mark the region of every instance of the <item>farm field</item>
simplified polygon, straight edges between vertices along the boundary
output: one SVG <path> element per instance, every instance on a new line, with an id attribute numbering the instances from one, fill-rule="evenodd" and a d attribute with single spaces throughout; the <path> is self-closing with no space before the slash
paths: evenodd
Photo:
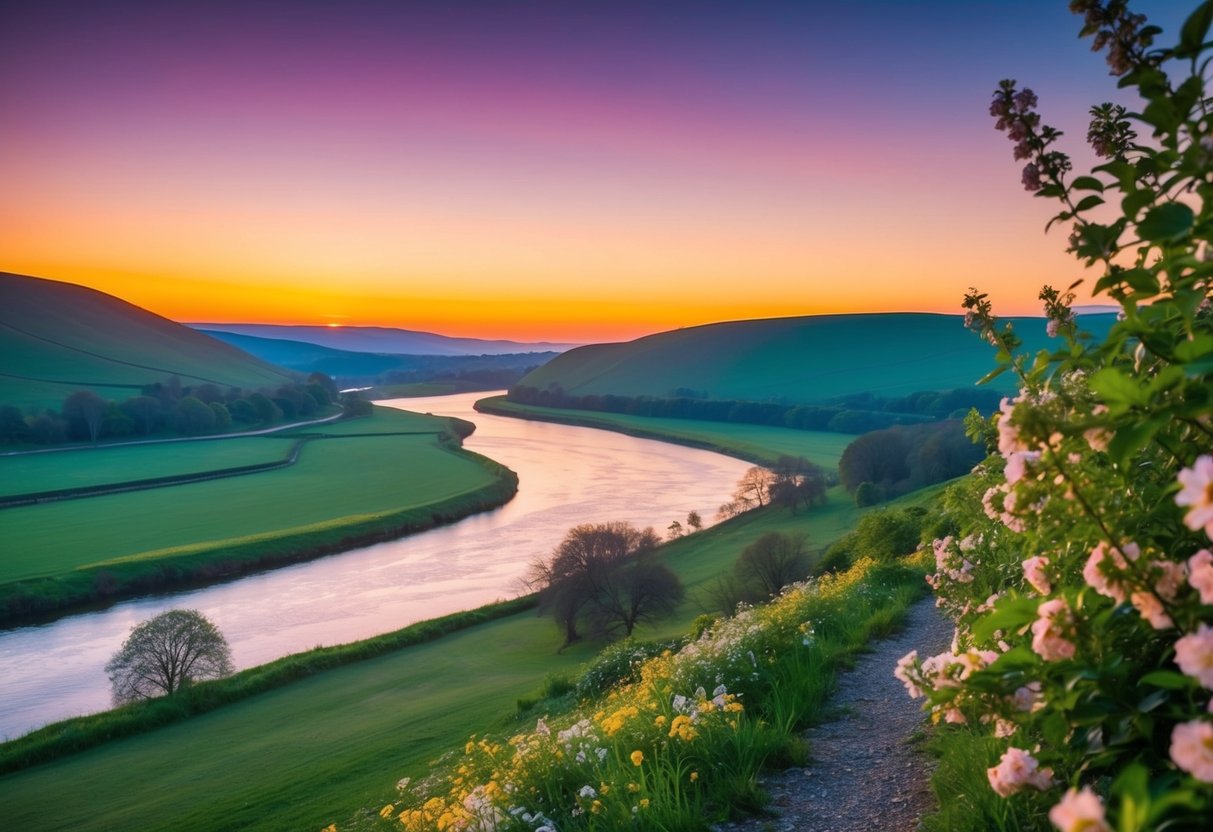
<path id="1" fill-rule="evenodd" d="M 477 401 L 477 409 L 493 414 L 595 427 L 709 449 L 758 463 L 771 464 L 781 455 L 802 456 L 814 463 L 831 469 L 835 467 L 844 449 L 855 437 L 850 435 L 820 431 L 809 431 L 749 424 L 635 416 L 525 405 L 507 401 L 503 395 Z"/>
<path id="2" fill-rule="evenodd" d="M 342 823 L 360 807 L 373 805 L 390 793 L 396 778 L 424 774 L 429 759 L 463 744 L 470 733 L 514 729 L 514 700 L 537 689 L 546 673 L 571 674 L 594 654 L 591 646 L 582 644 L 558 654 L 560 634 L 552 622 L 528 612 L 480 626 L 426 644 L 326 672 L 163 729 L 117 741 L 0 779 L 0 800 L 15 824 L 37 828 L 52 805 L 57 825 L 81 829 L 133 828 L 186 830 L 319 828 L 330 822 Z M 837 490 L 827 505 L 799 515 L 769 509 L 748 514 L 663 547 L 663 557 L 688 585 L 688 599 L 673 618 L 636 633 L 641 639 L 681 635 L 702 609 L 695 600 L 705 584 L 731 567 L 740 550 L 767 531 L 807 531 L 812 548 L 820 548 L 852 525 L 859 511 Z M 899 502 L 898 506 L 927 499 L 925 492 Z M 141 797 L 137 804 L 123 797 L 137 788 Z"/>
<path id="3" fill-rule="evenodd" d="M 116 484 L 132 480 L 201 473 L 234 467 L 279 461 L 285 458 L 297 438 L 284 442 L 280 436 L 267 436 L 127 446 L 103 446 L 12 456 L 0 456 L 0 496 L 60 489 Z"/>
<path id="4" fill-rule="evenodd" d="M 450 420 L 377 408 L 371 417 L 323 425 L 268 437 L 219 440 L 209 443 L 214 451 L 239 455 L 253 442 L 282 457 L 295 439 L 312 435 L 293 466 L 253 474 L 172 486 L 10 508 L 0 510 L 0 532 L 7 542 L 0 564 L 0 599 L 29 591 L 28 579 L 66 580 L 72 587 L 40 585 L 33 592 L 52 597 L 51 608 L 67 604 L 54 596 L 72 595 L 77 603 L 93 590 L 86 586 L 99 569 L 131 580 L 176 562 L 198 570 L 211 561 L 287 561 L 318 547 L 332 552 L 347 535 L 372 534 L 378 529 L 433 525 L 425 506 L 462 515 L 507 498 L 501 468 L 479 457 L 437 441 L 440 433 L 451 431 Z M 159 471 L 185 463 L 177 455 L 181 442 L 104 451 L 64 451 L 64 455 L 105 461 L 104 453 L 145 455 Z M 51 475 L 56 464 L 51 455 L 34 463 Z M 95 467 L 94 476 L 112 475 L 116 469 L 104 461 Z"/>

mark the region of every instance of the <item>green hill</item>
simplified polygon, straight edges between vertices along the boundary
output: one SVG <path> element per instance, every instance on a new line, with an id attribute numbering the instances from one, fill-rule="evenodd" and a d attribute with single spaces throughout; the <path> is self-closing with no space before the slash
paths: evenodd
<path id="1" fill-rule="evenodd" d="M 868 391 L 881 396 L 902 396 L 919 391 L 970 387 L 994 367 L 992 349 L 964 327 L 960 316 L 922 313 L 888 313 L 818 316 L 726 322 L 664 332 L 623 343 L 593 345 L 570 350 L 524 377 L 518 384 L 543 390 L 557 384 L 570 396 L 602 395 L 706 398 L 793 403 L 817 403 Z M 1028 349 L 1056 348 L 1061 343 L 1046 336 L 1044 318 L 1010 318 Z M 1107 329 L 1112 315 L 1091 315 L 1081 319 L 1086 329 Z M 1002 377 L 994 384 L 1009 390 L 1014 379 Z"/>
<path id="2" fill-rule="evenodd" d="M 177 376 L 185 386 L 207 383 L 253 389 L 278 386 L 293 379 L 288 372 L 212 338 L 109 295 L 79 285 L 0 272 L 0 404 L 11 404 L 25 409 L 50 407 L 56 410 L 68 394 L 77 389 L 91 389 L 109 399 L 124 399 L 139 393 L 139 387 Z"/>

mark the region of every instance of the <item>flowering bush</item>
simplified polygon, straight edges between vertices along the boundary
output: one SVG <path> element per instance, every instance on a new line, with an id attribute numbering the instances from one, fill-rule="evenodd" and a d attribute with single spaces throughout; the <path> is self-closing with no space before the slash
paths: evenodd
<path id="1" fill-rule="evenodd" d="M 791 755 L 795 729 L 818 712 L 839 659 L 866 643 L 871 628 L 891 610 L 903 610 L 917 594 L 923 570 L 905 565 L 879 565 L 867 558 L 846 572 L 791 586 L 769 604 L 721 620 L 677 651 L 667 649 L 636 664 L 633 679 L 585 701 L 570 713 L 538 719 L 533 728 L 508 738 L 475 737 L 434 765 L 430 774 L 420 781 L 401 780 L 396 795 L 357 824 L 363 826 L 412 830 L 616 830 L 620 829 L 703 830 L 712 817 L 722 817 L 738 807 L 761 805 L 755 777 L 765 761 Z M 631 647 L 616 651 L 607 663 L 636 655 Z M 590 671 L 598 685 L 602 680 L 597 663 Z"/>
<path id="2" fill-rule="evenodd" d="M 1159 32 L 1120 0 L 1071 2 L 1123 87 L 1135 89 L 1145 104 L 1139 114 L 1108 103 L 1093 108 L 1088 140 L 1103 163 L 1071 180 L 1072 161 L 1056 147 L 1062 133 L 1042 123 L 1035 93 L 1004 80 L 995 93 L 991 113 L 1014 143 L 1027 190 L 1063 205 L 1050 223 L 1070 224 L 1069 251 L 1100 273 L 1092 292 L 1119 304 L 1119 317 L 1103 339 L 1084 335 L 1071 308 L 1078 282 L 1063 292 L 1046 286 L 1040 296 L 1059 350 L 1024 356 L 1012 327 L 997 320 L 985 295 L 973 290 L 965 299 L 966 323 L 996 348 L 999 372 L 1015 372 L 1022 388 L 988 422 L 972 418 L 970 430 L 993 454 L 945 498 L 945 511 L 955 533 L 935 541 L 933 585 L 940 605 L 957 619 L 957 634 L 950 652 L 923 660 L 911 653 L 896 668 L 911 695 L 924 695 L 936 719 L 985 727 L 1003 753 L 987 773 L 988 786 L 1003 798 L 1039 808 L 1022 816 L 1027 827 L 1067 830 L 1205 828 L 1213 808 L 1213 426 L 1213 317 L 1209 299 L 1213 270 L 1213 120 L 1205 87 L 1213 3 L 1202 2 L 1182 27 L 1176 47 L 1153 48 Z"/>

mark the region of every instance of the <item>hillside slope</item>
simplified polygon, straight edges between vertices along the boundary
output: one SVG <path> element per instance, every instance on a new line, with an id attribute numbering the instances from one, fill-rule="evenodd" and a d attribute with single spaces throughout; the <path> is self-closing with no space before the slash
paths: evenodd
<path id="1" fill-rule="evenodd" d="M 190 323 L 192 328 L 208 331 L 219 331 L 263 338 L 305 342 L 339 350 L 386 354 L 429 355 L 488 355 L 559 351 L 567 350 L 575 345 L 543 342 L 536 343 L 451 337 L 433 333 L 386 327 L 281 325 L 262 324 Z"/>
<path id="2" fill-rule="evenodd" d="M 624 343 L 593 345 L 568 351 L 523 378 L 519 384 L 542 389 L 558 383 L 568 395 L 675 396 L 797 403 L 819 402 L 864 392 L 890 397 L 925 390 L 943 390 L 971 386 L 994 367 L 992 349 L 963 327 L 961 316 L 921 313 L 885 313 L 879 314 L 828 315 L 719 323 L 660 333 Z M 1015 329 L 1032 351 L 1060 344 L 1046 337 L 1044 318 L 1014 318 Z M 1083 317 L 1083 328 L 1103 331 L 1113 318 L 1109 314 Z M 1012 378 L 998 378 L 996 386 L 1010 388 Z"/>
<path id="3" fill-rule="evenodd" d="M 247 388 L 275 387 L 291 380 L 288 372 L 205 335 L 102 292 L 73 284 L 0 272 L 0 404 L 12 404 L 24 408 L 58 408 L 64 398 L 75 389 L 92 389 L 110 399 L 122 399 L 138 393 L 138 387 L 176 376 L 186 385 L 206 383 Z"/>

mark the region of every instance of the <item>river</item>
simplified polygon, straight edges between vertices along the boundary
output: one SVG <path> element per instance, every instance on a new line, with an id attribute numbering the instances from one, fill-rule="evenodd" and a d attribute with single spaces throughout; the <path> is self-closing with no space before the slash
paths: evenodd
<path id="1" fill-rule="evenodd" d="M 229 641 L 237 669 L 263 663 L 293 652 L 361 639 L 412 623 L 518 594 L 521 578 L 532 559 L 548 554 L 571 527 L 581 523 L 621 520 L 663 531 L 669 523 L 695 509 L 708 524 L 749 464 L 710 452 L 588 428 L 519 420 L 476 413 L 472 406 L 482 393 L 379 402 L 393 407 L 469 419 L 478 427 L 464 445 L 513 469 L 521 477 L 518 495 L 502 508 L 403 539 L 357 549 L 198 590 L 132 600 L 101 611 L 68 617 L 48 624 L 0 631 L 0 737 L 11 739 L 42 724 L 109 708 L 109 686 L 103 667 L 135 624 L 169 608 L 195 608 L 213 620 Z"/>

